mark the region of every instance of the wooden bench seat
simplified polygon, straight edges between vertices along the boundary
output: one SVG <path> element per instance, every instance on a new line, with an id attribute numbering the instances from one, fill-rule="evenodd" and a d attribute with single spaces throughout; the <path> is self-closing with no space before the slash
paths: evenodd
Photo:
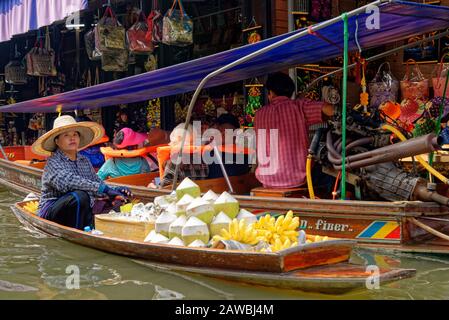
<path id="1" fill-rule="evenodd" d="M 277 197 L 296 198 L 304 196 L 308 196 L 308 191 L 307 187 L 287 188 L 272 188 L 256 187 L 258 188 L 253 188 L 251 191 L 251 196 L 268 197 Z"/>

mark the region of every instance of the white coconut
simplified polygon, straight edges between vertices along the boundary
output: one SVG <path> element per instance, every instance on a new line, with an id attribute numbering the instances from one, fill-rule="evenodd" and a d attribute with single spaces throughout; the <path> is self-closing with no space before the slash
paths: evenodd
<path id="1" fill-rule="evenodd" d="M 190 217 L 184 226 L 182 230 L 182 239 L 187 246 L 194 241 L 199 240 L 203 241 L 203 243 L 208 243 L 210 236 L 208 225 L 199 219 L 195 217 Z"/>
<path id="2" fill-rule="evenodd" d="M 152 242 L 153 239 L 156 234 L 157 234 L 155 230 L 151 230 L 149 234 L 148 234 L 144 240 L 144 242 Z"/>
<path id="3" fill-rule="evenodd" d="M 201 220 L 207 224 L 211 223 L 215 213 L 213 205 L 206 201 L 201 198 L 197 198 L 191 203 L 190 203 L 186 209 L 186 214 L 188 218 L 193 216 L 196 217 Z"/>
<path id="4" fill-rule="evenodd" d="M 189 194 L 190 196 L 194 198 L 199 197 L 201 196 L 201 192 L 200 187 L 187 177 L 182 181 L 176 189 L 176 193 L 177 197 L 178 200 L 182 199 L 185 194 Z"/>
<path id="5" fill-rule="evenodd" d="M 167 195 L 155 197 L 154 202 L 154 204 L 159 206 L 162 208 L 166 208 L 172 203 L 173 203 L 177 201 L 176 195 L 174 194 L 169 194 L 171 195 Z"/>
<path id="6" fill-rule="evenodd" d="M 213 220 L 210 225 L 210 230 L 211 236 L 219 235 L 220 234 L 222 229 L 224 229 L 228 230 L 229 229 L 229 225 L 232 221 L 224 212 L 220 212 Z"/>
<path id="7" fill-rule="evenodd" d="M 206 245 L 202 240 L 198 240 L 198 239 L 194 241 L 187 246 L 190 247 L 202 248 L 206 247 Z"/>
<path id="8" fill-rule="evenodd" d="M 155 225 L 155 231 L 167 237 L 169 236 L 169 228 L 172 223 L 177 219 L 177 216 L 166 212 L 163 212 L 157 219 Z"/>
<path id="9" fill-rule="evenodd" d="M 164 209 L 164 211 L 169 213 L 172 214 L 176 215 L 177 211 L 177 207 L 176 203 L 171 203 L 168 207 Z"/>
<path id="10" fill-rule="evenodd" d="M 193 202 L 194 200 L 194 198 L 188 194 L 187 194 L 183 196 L 181 200 L 179 200 L 176 204 L 176 215 L 179 216 L 184 215 L 186 214 L 186 210 L 189 204 Z"/>
<path id="11" fill-rule="evenodd" d="M 246 224 L 249 224 L 257 222 L 257 217 L 253 214 L 250 212 L 244 209 L 240 209 L 239 213 L 236 218 L 238 219 L 236 220 L 244 220 Z"/>
<path id="12" fill-rule="evenodd" d="M 184 242 L 179 238 L 177 237 L 175 237 L 169 241 L 168 244 L 170 245 L 185 246 Z"/>
<path id="13" fill-rule="evenodd" d="M 218 196 L 214 191 L 210 190 L 202 196 L 202 199 L 212 204 L 218 199 Z"/>
<path id="14" fill-rule="evenodd" d="M 180 216 L 170 225 L 169 230 L 169 238 L 171 239 L 175 237 L 177 237 L 181 238 L 182 236 L 182 229 L 186 223 L 187 221 L 187 219 L 185 215 L 181 215 L 183 216 Z"/>
<path id="15" fill-rule="evenodd" d="M 225 213 L 232 219 L 236 218 L 239 212 L 239 205 L 238 201 L 227 192 L 225 190 L 218 198 L 215 202 L 214 205 L 215 212 L 218 213 L 222 211 Z"/>
<path id="16" fill-rule="evenodd" d="M 152 239 L 151 243 L 166 244 L 169 242 L 169 239 L 165 236 L 161 234 L 156 234 Z"/>

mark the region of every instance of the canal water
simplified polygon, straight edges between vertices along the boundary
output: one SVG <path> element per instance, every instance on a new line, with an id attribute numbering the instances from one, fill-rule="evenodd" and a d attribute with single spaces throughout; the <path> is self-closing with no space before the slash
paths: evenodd
<path id="1" fill-rule="evenodd" d="M 83 247 L 24 228 L 13 215 L 9 206 L 23 197 L 0 187 L 0 299 L 217 299 L 221 300 L 246 299 L 386 299 L 449 299 L 449 256 L 398 254 L 393 255 L 375 254 L 368 251 L 358 250 L 350 257 L 353 262 L 386 266 L 418 269 L 416 277 L 383 286 L 376 290 L 363 290 L 341 295 L 328 295 L 289 290 L 284 290 L 253 286 L 199 276 L 153 271 L 126 258 Z M 80 270 L 80 289 L 67 289 L 66 280 L 74 266 Z"/>

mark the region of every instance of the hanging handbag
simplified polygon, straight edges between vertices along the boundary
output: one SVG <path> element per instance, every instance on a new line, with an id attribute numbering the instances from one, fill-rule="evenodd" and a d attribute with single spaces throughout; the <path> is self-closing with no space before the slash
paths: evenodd
<path id="1" fill-rule="evenodd" d="M 43 45 L 41 41 L 36 40 L 35 47 L 26 55 L 27 69 L 27 74 L 33 76 L 57 76 L 57 70 L 55 64 L 55 53 L 50 44 L 50 37 L 49 32 L 47 27 L 45 38 L 45 44 Z"/>
<path id="2" fill-rule="evenodd" d="M 370 106 L 376 108 L 380 106 L 383 102 L 389 101 L 396 102 L 398 98 L 399 84 L 398 80 L 394 76 L 391 71 L 390 64 L 387 62 L 385 62 L 380 65 L 376 74 L 374 78 L 368 85 L 370 96 Z M 388 66 L 388 70 L 382 70 L 383 66 Z"/>
<path id="3" fill-rule="evenodd" d="M 11 60 L 5 67 L 5 82 L 9 84 L 16 85 L 22 85 L 27 83 L 26 68 L 24 64 L 21 61 L 17 60 Z"/>
<path id="4" fill-rule="evenodd" d="M 86 33 L 84 37 L 86 50 L 89 60 L 93 61 L 97 61 L 101 59 L 101 52 L 96 48 L 95 43 L 95 29 L 92 29 L 87 32 Z"/>
<path id="5" fill-rule="evenodd" d="M 193 44 L 193 23 L 190 17 L 185 13 L 181 0 L 174 0 L 171 8 L 167 12 L 163 19 L 163 43 L 167 45 L 182 46 L 187 46 Z M 174 9 L 178 3 L 180 9 Z"/>
<path id="6" fill-rule="evenodd" d="M 406 63 L 406 72 L 403 79 L 400 83 L 402 99 L 410 99 L 414 100 L 418 99 L 423 100 L 427 100 L 429 96 L 429 85 L 428 80 L 424 77 L 415 61 L 410 58 Z M 411 73 L 409 67 L 410 62 L 414 62 L 414 69 Z"/>
<path id="7" fill-rule="evenodd" d="M 435 77 L 432 78 L 432 82 L 434 91 L 434 96 L 437 97 L 443 97 L 446 82 L 446 78 L 449 72 L 449 63 L 444 63 L 444 59 L 445 57 L 449 57 L 449 53 L 445 53 L 442 57 L 439 65 L 435 68 L 434 73 Z M 446 87 L 446 92 L 444 97 L 449 98 L 449 82 Z"/>
<path id="8" fill-rule="evenodd" d="M 115 15 L 110 7 L 107 7 L 103 16 L 99 21 L 95 28 L 95 44 L 96 50 L 102 53 L 106 50 L 115 49 L 119 49 L 126 50 L 125 39 L 125 31 L 124 27 L 120 24 Z"/>
<path id="9" fill-rule="evenodd" d="M 123 72 L 128 71 L 128 59 L 129 55 L 127 50 L 116 49 L 116 50 L 110 49 L 112 50 L 105 50 L 102 54 L 101 58 L 102 68 L 103 71 L 118 72 Z"/>
<path id="10" fill-rule="evenodd" d="M 127 36 L 129 47 L 129 51 L 136 54 L 150 54 L 153 50 L 153 44 L 151 40 L 148 40 L 146 36 L 149 29 L 146 20 L 145 14 L 141 11 L 139 16 L 139 20 L 134 24 L 133 24 L 127 32 Z"/>
<path id="11" fill-rule="evenodd" d="M 157 0 L 153 0 L 153 3 L 152 10 L 149 15 L 147 19 L 148 29 L 146 36 L 146 41 L 151 41 L 154 45 L 162 42 L 163 17 L 163 16 L 158 8 L 158 2 Z"/>

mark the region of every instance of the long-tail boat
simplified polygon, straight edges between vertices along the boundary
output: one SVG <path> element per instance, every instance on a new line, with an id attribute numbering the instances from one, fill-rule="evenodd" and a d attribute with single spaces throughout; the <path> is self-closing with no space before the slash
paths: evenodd
<path id="1" fill-rule="evenodd" d="M 341 47 L 327 44 L 325 39 L 337 44 L 345 42 L 345 51 L 360 48 L 369 48 L 403 40 L 419 34 L 436 30 L 443 30 L 449 27 L 449 8 L 403 1 L 379 0 L 338 17 L 305 29 L 268 39 L 257 43 L 178 65 L 99 85 L 3 107 L 0 112 L 54 112 L 57 105 L 64 111 L 86 108 L 94 108 L 132 102 L 196 90 L 196 96 L 203 87 L 219 85 L 289 68 L 301 64 L 337 57 L 341 55 Z M 301 218 L 303 228 L 311 234 L 321 234 L 339 238 L 356 239 L 359 246 L 414 252 L 449 253 L 449 237 L 447 233 L 449 226 L 449 207 L 443 204 L 446 198 L 439 198 L 439 203 L 430 200 L 422 201 L 370 201 L 309 199 L 303 198 L 304 189 L 286 190 L 272 190 L 254 187 L 249 181 L 255 181 L 249 177 L 237 177 L 230 181 L 242 186 L 241 195 L 236 196 L 242 207 L 251 210 L 255 213 L 268 212 L 276 213 L 291 210 Z M 41 169 L 30 167 L 0 159 L 0 182 L 20 190 L 39 192 Z M 129 185 L 136 196 L 143 201 L 150 201 L 157 196 L 167 194 L 170 190 L 149 189 L 147 185 L 152 179 L 152 175 L 139 175 L 113 179 L 109 182 Z M 199 182 L 203 191 L 227 188 L 223 180 Z M 364 24 L 368 19 L 378 22 L 379 26 Z M 344 25 L 348 28 L 349 38 L 343 36 Z M 437 191 L 445 197 L 446 192 L 438 186 Z M 358 21 L 357 42 L 354 35 Z M 366 10 L 378 6 L 378 17 L 375 10 Z M 351 180 L 350 171 L 344 178 Z M 433 192 L 431 197 L 436 198 L 437 193 Z M 336 158 L 336 167 L 341 159 Z M 322 37 L 315 37 L 318 31 Z M 193 98 L 189 111 L 195 102 Z M 345 160 L 340 167 L 345 168 Z"/>
<path id="2" fill-rule="evenodd" d="M 23 224 L 36 229 L 46 234 L 64 239 L 74 243 L 115 254 L 131 257 L 137 259 L 143 264 L 155 269 L 167 269 L 179 272 L 185 272 L 245 283 L 287 289 L 328 293 L 343 293 L 356 289 L 364 289 L 373 273 L 363 265 L 357 265 L 348 262 L 355 242 L 350 240 L 332 240 L 302 245 L 272 253 L 265 253 L 248 251 L 207 248 L 195 248 L 162 244 L 148 243 L 98 235 L 63 226 L 37 216 L 24 208 L 25 202 L 20 202 L 11 207 L 15 215 Z M 380 268 L 377 280 L 379 285 L 415 276 L 416 269 Z"/>

